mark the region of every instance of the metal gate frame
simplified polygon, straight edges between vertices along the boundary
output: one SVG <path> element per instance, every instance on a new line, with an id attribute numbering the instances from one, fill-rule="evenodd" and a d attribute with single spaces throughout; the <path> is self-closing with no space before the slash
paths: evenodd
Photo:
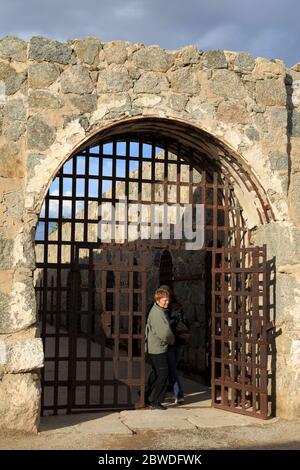
<path id="1" fill-rule="evenodd" d="M 212 406 L 218 408 L 267 420 L 269 414 L 268 393 L 268 330 L 273 327 L 269 317 L 267 276 L 266 245 L 260 247 L 238 248 L 221 248 L 213 251 L 212 277 L 212 358 Z"/>
<path id="2" fill-rule="evenodd" d="M 70 311 L 64 313 L 54 306 L 52 300 L 50 311 L 46 300 L 41 304 L 42 327 L 45 355 L 45 364 L 49 361 L 54 362 L 54 377 L 50 380 L 45 377 L 45 367 L 42 372 L 42 414 L 57 414 L 64 409 L 68 414 L 82 411 L 109 410 L 140 408 L 144 406 L 145 369 L 144 350 L 144 341 L 146 310 L 146 267 L 143 252 L 139 258 L 139 264 L 135 264 L 133 247 L 109 246 L 110 255 L 115 252 L 114 263 L 95 261 L 93 257 L 93 250 L 102 248 L 98 245 L 93 247 L 83 244 L 76 244 L 74 252 L 74 261 L 70 266 L 72 274 Z M 92 350 L 94 336 L 99 343 L 99 335 L 93 335 L 93 324 L 96 315 L 101 323 L 102 332 L 98 354 L 94 357 Z M 126 332 L 122 331 L 121 318 L 125 318 L 125 312 L 122 312 L 121 299 L 127 297 L 128 302 Z M 61 286 L 54 286 L 53 281 L 47 291 L 52 299 L 56 296 L 59 298 L 64 290 Z M 108 271 L 113 271 L 115 276 L 115 286 L 107 288 L 106 282 Z M 60 361 L 68 362 L 67 376 L 60 380 Z M 91 376 L 92 363 L 100 363 L 100 374 L 97 379 Z M 97 404 L 91 401 L 91 387 L 99 387 L 99 398 Z M 77 393 L 80 387 L 84 387 L 85 403 L 77 403 Z M 55 358 L 47 354 L 47 343 L 50 339 L 54 345 Z M 106 293 L 113 295 L 113 310 L 107 310 Z M 94 293 L 98 293 L 102 306 L 101 312 L 93 303 Z M 47 386 L 53 396 L 53 404 L 48 404 L 44 394 Z M 93 286 L 94 273 L 99 273 L 101 280 L 101 287 Z M 60 350 L 60 341 L 65 339 L 68 343 L 67 355 Z M 80 263 L 80 250 L 88 251 L 88 255 L 84 263 Z M 122 286 L 120 282 L 122 273 L 128 276 L 128 286 Z M 83 356 L 77 346 L 81 340 L 87 350 Z M 78 363 L 85 372 L 85 378 L 78 378 Z M 80 295 L 87 295 L 87 304 L 78 301 Z M 134 311 L 134 296 L 138 297 L 138 310 Z M 139 286 L 134 285 L 135 276 L 140 276 Z M 49 313 L 52 323 L 52 329 L 48 333 Z M 40 297 L 43 291 L 46 299 L 45 291 L 41 286 Z M 63 397 L 61 391 L 67 389 Z M 62 327 L 68 331 L 62 333 Z M 123 257 L 126 252 L 126 261 Z M 112 393 L 106 394 L 109 389 Z M 111 400 L 105 398 L 109 395 Z"/>
<path id="3" fill-rule="evenodd" d="M 252 327 L 264 328 L 260 336 L 259 353 L 263 358 L 260 364 L 265 364 L 265 319 L 261 324 L 259 308 L 255 302 L 255 288 L 263 290 L 264 306 L 266 302 L 266 281 L 256 281 L 255 269 L 266 269 L 266 254 L 257 256 L 263 256 L 263 261 L 254 262 L 252 272 L 246 263 L 246 257 L 256 253 L 255 248 L 220 248 L 234 245 L 241 247 L 249 242 L 242 212 L 234 193 L 233 182 L 220 173 L 218 166 L 208 169 L 205 154 L 197 169 L 179 143 L 174 144 L 171 139 L 164 139 L 159 144 L 160 151 L 156 154 L 156 136 L 147 137 L 129 133 L 121 138 L 115 137 L 108 141 L 102 140 L 79 151 L 62 166 L 53 182 L 53 192 L 49 187 L 39 219 L 44 236 L 35 241 L 40 247 L 37 265 L 40 275 L 40 283 L 36 288 L 40 305 L 39 312 L 42 319 L 42 337 L 44 342 L 53 341 L 55 354 L 49 358 L 45 347 L 45 360 L 53 363 L 53 379 L 45 379 L 45 369 L 42 370 L 42 410 L 48 411 L 44 401 L 45 386 L 54 387 L 53 410 L 55 415 L 62 407 L 72 413 L 76 404 L 76 376 L 74 366 L 68 369 L 68 377 L 61 379 L 60 362 L 76 358 L 76 346 L 73 340 L 69 342 L 67 354 L 60 357 L 60 342 L 68 342 L 69 332 L 60 334 L 60 314 L 66 326 L 71 321 L 70 327 L 74 339 L 78 325 L 78 314 L 80 302 L 79 289 L 80 275 L 86 268 L 78 269 L 76 262 L 76 249 L 97 247 L 90 236 L 98 226 L 99 218 L 92 214 L 90 203 L 98 205 L 104 201 L 115 205 L 119 200 L 117 185 L 122 185 L 129 203 L 151 205 L 149 204 L 174 202 L 180 204 L 201 202 L 205 209 L 205 251 L 212 253 L 212 347 L 213 351 L 212 370 L 213 406 L 249 414 L 246 393 L 242 391 L 241 386 L 234 371 L 235 363 L 226 352 L 227 343 L 235 339 L 234 333 L 225 332 L 226 321 L 225 300 L 229 298 L 229 288 L 225 276 L 233 278 L 239 272 L 244 280 L 250 274 L 254 280 L 251 291 L 239 288 L 235 296 L 249 297 L 258 318 L 252 321 Z M 248 387 L 255 416 L 263 417 L 266 413 L 266 366 L 262 365 L 259 369 L 263 376 L 257 389 L 253 376 L 253 390 L 246 384 L 245 353 L 242 349 L 241 369 L 244 385 Z M 63 296 L 68 292 L 64 278 L 67 271 L 72 272 L 70 302 L 70 308 L 64 308 Z M 241 268 L 229 266 L 226 256 L 230 253 L 230 249 L 240 258 Z M 64 387 L 70 400 L 67 406 L 59 405 L 58 387 Z M 104 313 L 104 329 L 109 330 L 109 321 L 117 315 L 115 310 Z M 242 317 L 247 312 L 243 302 L 236 319 L 238 323 L 245 321 Z M 222 315 L 216 311 L 217 295 L 221 295 Z M 143 185 L 150 187 L 150 197 L 143 197 Z M 111 172 L 104 172 L 105 160 L 111 163 Z M 71 227 L 69 237 L 64 237 L 65 223 Z M 121 290 L 117 288 L 108 293 L 119 298 Z M 219 341 L 223 356 L 219 357 L 215 341 Z M 93 279 L 89 277 L 87 291 L 93 290 Z M 125 144 L 125 152 L 118 150 L 119 140 Z M 139 406 L 143 404 L 143 383 L 141 387 Z M 136 153 L 131 153 L 131 141 L 137 145 Z M 221 286 L 216 285 L 216 277 L 221 272 Z M 144 145 L 151 146 L 151 153 L 144 153 Z M 149 226 L 139 219 L 134 224 L 139 228 L 141 224 Z M 112 406 L 117 404 L 115 387 Z M 229 375 L 230 381 L 225 378 L 225 363 Z M 220 318 L 221 332 L 215 330 Z M 89 260 L 87 269 L 93 272 L 92 264 Z M 181 169 L 187 172 L 185 178 L 181 178 Z M 51 333 L 47 331 L 47 321 L 52 327 Z M 131 279 L 136 269 L 127 273 Z M 135 386 L 128 376 L 128 386 Z M 78 313 L 71 317 L 66 310 Z M 162 249 L 167 248 L 160 243 L 156 246 Z M 115 269 L 116 277 L 123 271 Z M 258 390 L 259 399 L 252 396 Z M 86 403 L 90 393 L 86 389 Z M 218 390 L 222 402 L 218 404 Z M 160 191 L 160 198 L 156 197 L 156 191 Z M 263 313 L 267 319 L 267 306 Z M 107 143 L 111 145 L 111 150 L 106 149 Z M 129 364 L 133 351 L 129 352 Z M 143 341 L 143 326 L 140 340 Z M 218 366 L 222 372 L 218 377 Z M 52 236 L 53 223 L 56 227 Z M 109 182 L 112 191 L 107 190 Z M 146 290 L 146 280 L 142 287 Z M 245 344 L 253 344 L 245 339 Z M 103 289 L 99 294 L 106 295 Z M 144 173 L 144 166 L 149 169 Z M 233 395 L 237 396 L 238 405 Z M 92 329 L 91 321 L 88 328 Z M 201 173 L 201 179 L 196 173 Z M 112 250 L 111 244 L 107 249 Z"/>

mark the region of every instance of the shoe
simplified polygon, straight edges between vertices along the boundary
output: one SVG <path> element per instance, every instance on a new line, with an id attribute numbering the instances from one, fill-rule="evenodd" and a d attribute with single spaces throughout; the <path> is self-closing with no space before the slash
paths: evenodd
<path id="1" fill-rule="evenodd" d="M 150 403 L 149 406 L 152 409 L 166 410 L 168 408 L 164 406 L 160 403 Z"/>
<path id="2" fill-rule="evenodd" d="M 179 404 L 184 403 L 184 398 L 182 397 L 178 398 L 175 399 L 175 404 Z"/>

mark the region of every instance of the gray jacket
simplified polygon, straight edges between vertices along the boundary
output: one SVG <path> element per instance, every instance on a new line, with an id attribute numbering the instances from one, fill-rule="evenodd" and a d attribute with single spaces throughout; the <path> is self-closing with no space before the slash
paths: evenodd
<path id="1" fill-rule="evenodd" d="M 150 354 L 160 354 L 166 352 L 168 348 L 168 345 L 174 344 L 175 338 L 170 326 L 168 318 L 168 310 L 161 308 L 155 302 L 150 311 L 147 322 L 146 329 L 146 334 L 147 352 Z"/>

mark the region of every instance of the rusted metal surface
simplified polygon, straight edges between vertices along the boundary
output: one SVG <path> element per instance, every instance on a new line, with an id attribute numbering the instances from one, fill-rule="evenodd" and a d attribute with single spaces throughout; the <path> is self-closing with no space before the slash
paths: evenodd
<path id="1" fill-rule="evenodd" d="M 212 406 L 231 411 L 264 419 L 268 418 L 268 372 L 267 368 L 268 350 L 268 338 L 267 333 L 270 322 L 268 310 L 266 250 L 266 246 L 246 248 L 228 248 L 216 249 L 213 253 L 212 284 Z"/>

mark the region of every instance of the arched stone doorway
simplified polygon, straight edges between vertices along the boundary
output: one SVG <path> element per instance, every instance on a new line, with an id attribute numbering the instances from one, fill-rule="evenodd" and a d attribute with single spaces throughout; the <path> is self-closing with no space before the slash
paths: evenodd
<path id="1" fill-rule="evenodd" d="M 259 316 L 259 309 L 266 309 L 262 303 L 252 301 L 259 295 L 265 260 L 263 251 L 249 247 L 253 220 L 268 221 L 272 215 L 264 194 L 246 165 L 211 136 L 180 123 L 176 126 L 166 120 L 153 118 L 122 123 L 96 135 L 78 149 L 63 165 L 55 177 L 46 196 L 38 224 L 36 241 L 37 267 L 36 276 L 40 315 L 42 319 L 42 336 L 45 343 L 45 367 L 42 379 L 43 387 L 42 410 L 51 413 L 70 412 L 87 409 L 120 409 L 143 406 L 144 372 L 143 342 L 146 307 L 159 283 L 157 257 L 166 249 L 175 254 L 180 262 L 174 264 L 177 280 L 181 282 L 190 305 L 185 305 L 190 318 L 200 325 L 202 316 L 206 322 L 202 338 L 189 353 L 191 362 L 197 354 L 202 362 L 211 353 L 213 405 L 234 411 L 266 417 L 268 412 L 267 405 L 266 361 L 267 355 L 265 317 Z M 178 220 L 168 212 L 169 237 L 162 237 L 164 225 L 160 219 L 153 228 L 147 208 L 153 207 L 162 216 L 166 206 L 181 207 L 180 220 L 192 208 L 192 227 L 195 234 L 203 229 L 204 239 L 197 249 L 190 248 L 190 237 L 174 236 Z M 50 309 L 56 308 L 56 321 L 49 327 L 49 298 L 55 298 Z M 213 270 L 211 280 L 205 278 L 205 267 L 208 252 Z M 255 345 L 252 329 L 254 322 L 258 330 L 256 341 L 263 339 L 265 349 Z M 194 208 L 198 204 L 204 208 L 203 219 L 195 220 Z M 197 315 L 198 293 L 201 292 L 204 315 Z M 211 282 L 212 302 L 208 308 L 207 287 Z M 252 363 L 251 375 L 248 371 L 247 357 L 251 357 Z M 244 212 L 239 200 L 244 200 L 248 210 Z M 71 305 L 64 300 L 71 290 Z M 250 337 L 246 337 L 246 321 Z M 265 382 L 261 386 L 261 371 Z M 206 337 L 211 336 L 210 347 Z M 75 280 L 70 288 L 70 278 Z M 207 308 L 213 309 L 208 316 Z"/>
<path id="2" fill-rule="evenodd" d="M 251 232 L 253 244 L 260 245 L 267 243 L 270 260 L 276 268 L 276 293 L 272 283 L 276 320 L 276 414 L 290 419 L 299 415 L 299 276 L 300 257 L 299 252 L 299 106 L 298 91 L 299 71 L 287 68 L 280 60 L 269 60 L 231 51 L 201 51 L 191 45 L 176 51 L 164 51 L 160 47 L 116 41 L 105 43 L 95 38 L 85 38 L 62 43 L 45 38 L 34 37 L 27 42 L 19 40 L 17 48 L 21 47 L 21 55 L 15 52 L 15 38 L 5 38 L 9 47 L 1 58 L 6 88 L 0 155 L 1 191 L 0 269 L 1 339 L 0 392 L 4 403 L 0 420 L 8 428 L 37 431 L 39 419 L 40 393 L 39 369 L 43 367 L 43 346 L 36 328 L 36 304 L 34 292 L 33 274 L 36 268 L 34 254 L 34 234 L 41 207 L 53 178 L 67 159 L 98 140 L 122 139 L 125 134 L 137 133 L 145 138 L 173 138 L 176 147 L 169 149 L 175 153 L 179 141 L 184 159 L 194 165 L 205 160 L 208 166 L 215 165 L 233 186 L 235 194 L 243 210 L 244 221 Z M 11 76 L 16 85 L 11 88 Z"/>

